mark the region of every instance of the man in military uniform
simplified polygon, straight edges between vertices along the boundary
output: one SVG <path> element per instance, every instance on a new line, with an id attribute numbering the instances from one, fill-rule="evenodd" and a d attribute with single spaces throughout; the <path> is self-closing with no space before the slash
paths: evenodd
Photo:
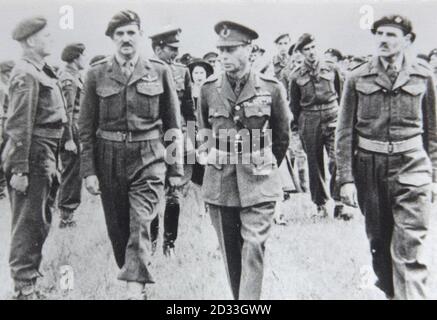
<path id="1" fill-rule="evenodd" d="M 53 206 L 58 184 L 57 158 L 60 141 L 67 123 L 65 104 L 59 82 L 52 68 L 46 64 L 45 59 L 50 53 L 51 37 L 46 18 L 40 17 L 33 17 L 22 21 L 13 29 L 12 38 L 19 42 L 24 53 L 11 73 L 9 93 L 9 115 L 5 127 L 7 142 L 2 154 L 3 166 L 8 184 L 8 189 L 12 212 L 12 224 L 10 256 L 9 262 L 14 283 L 15 297 L 19 299 L 31 299 L 40 297 L 35 287 L 37 278 L 41 276 L 39 269 L 42 258 L 42 248 L 49 231 Z"/>
<path id="2" fill-rule="evenodd" d="M 161 133 L 171 130 L 181 149 L 180 112 L 176 92 L 170 70 L 163 62 L 153 59 L 144 59 L 139 56 L 138 47 L 142 38 L 140 19 L 134 11 L 126 10 L 116 14 L 108 24 L 106 35 L 111 38 L 116 48 L 115 54 L 95 63 L 88 72 L 84 84 L 84 97 L 81 105 L 79 121 L 80 140 L 82 145 L 81 156 L 81 169 L 87 191 L 96 195 L 101 193 L 101 197 L 108 231 L 117 264 L 121 269 L 117 279 L 127 282 L 128 295 L 130 299 L 145 299 L 145 284 L 154 282 L 148 267 L 151 255 L 151 222 L 156 217 L 159 205 L 164 196 L 164 183 L 166 172 L 166 154 Z M 178 186 L 183 172 L 181 159 L 168 168 L 167 176 L 170 186 Z"/>
<path id="3" fill-rule="evenodd" d="M 213 225 L 217 233 L 234 299 L 259 299 L 261 294 L 264 260 L 265 243 L 269 234 L 277 201 L 283 200 L 278 167 L 284 158 L 289 142 L 291 115 L 287 107 L 286 96 L 283 86 L 276 80 L 250 70 L 249 56 L 251 52 L 251 41 L 258 37 L 256 32 L 246 27 L 230 21 L 222 21 L 215 26 L 215 30 L 219 37 L 217 46 L 225 73 L 209 77 L 201 89 L 200 104 L 200 127 L 208 130 L 200 130 L 199 135 L 209 134 L 209 150 L 202 189 L 205 201 L 208 205 Z"/>
<path id="4" fill-rule="evenodd" d="M 66 130 L 63 139 L 61 148 L 62 173 L 58 201 L 58 206 L 60 210 L 61 221 L 59 227 L 62 228 L 75 226 L 75 222 L 73 218 L 74 212 L 80 204 L 81 198 L 82 180 L 80 176 L 80 165 L 79 142 L 78 121 L 81 97 L 83 93 L 83 81 L 80 73 L 85 67 L 85 63 L 84 52 L 85 48 L 84 44 L 78 43 L 73 43 L 65 47 L 60 58 L 67 64 L 61 74 L 60 79 L 64 96 L 67 104 L 67 114 L 71 130 Z"/>
<path id="5" fill-rule="evenodd" d="M 273 58 L 272 62 L 273 64 L 274 74 L 275 78 L 280 79 L 282 70 L 289 64 L 290 56 L 288 52 L 291 45 L 291 39 L 289 34 L 285 33 L 278 36 L 274 41 L 277 48 L 277 54 Z"/>
<path id="6" fill-rule="evenodd" d="M 376 58 L 352 71 L 346 83 L 341 105 L 336 140 L 336 152 L 342 201 L 350 205 L 359 205 L 365 217 L 366 231 L 370 244 L 374 270 L 378 279 L 376 284 L 389 298 L 404 299 L 417 299 L 426 298 L 426 284 L 428 276 L 428 268 L 424 258 L 424 243 L 428 230 L 432 189 L 435 196 L 437 177 L 437 130 L 435 85 L 431 72 L 418 61 L 410 60 L 405 51 L 414 38 L 411 22 L 407 18 L 397 15 L 390 15 L 375 21 L 371 30 L 375 37 L 377 48 Z"/>
<path id="7" fill-rule="evenodd" d="M 8 60 L 10 61 L 4 61 L 0 63 L 0 154 L 3 149 L 6 138 L 4 134 L 4 127 L 7 117 L 9 99 L 8 98 L 9 82 L 10 74 L 15 64 L 14 61 Z M 6 198 L 6 180 L 2 169 L 0 166 L 0 200 Z"/>
<path id="8" fill-rule="evenodd" d="M 306 33 L 301 36 L 296 44 L 295 50 L 301 52 L 305 59 L 304 64 L 294 71 L 290 78 L 289 98 L 291 110 L 298 125 L 299 131 L 308 160 L 309 176 L 309 183 L 312 200 L 317 207 L 317 217 L 328 217 L 326 204 L 329 199 L 329 193 L 326 182 L 324 155 L 325 148 L 329 159 L 329 170 L 331 174 L 330 191 L 336 203 L 333 217 L 343 217 L 347 220 L 350 216 L 345 214 L 339 196 L 336 181 L 336 172 L 334 148 L 335 130 L 337 119 L 338 107 L 342 85 L 342 79 L 338 70 L 334 66 L 323 61 L 318 57 L 316 44 L 314 36 Z"/>
<path id="9" fill-rule="evenodd" d="M 187 124 L 194 128 L 196 119 L 194 109 L 194 105 L 191 93 L 191 77 L 188 68 L 184 65 L 173 62 L 178 55 L 180 43 L 179 38 L 181 29 L 177 28 L 169 30 L 150 36 L 152 43 L 152 47 L 157 58 L 167 64 L 171 69 L 179 100 L 182 119 L 182 128 L 184 135 L 185 154 L 191 152 L 194 157 L 194 141 L 188 140 Z M 173 187 L 166 183 L 166 205 L 164 213 L 164 232 L 163 249 L 164 255 L 170 257 L 174 255 L 175 243 L 177 236 L 179 217 L 183 195 L 191 178 L 194 163 L 189 164 L 187 162 L 184 166 L 184 175 L 181 186 Z M 159 226 L 159 216 L 158 214 L 152 224 L 152 240 L 156 248 Z M 190 150 L 186 147 L 190 145 Z"/>

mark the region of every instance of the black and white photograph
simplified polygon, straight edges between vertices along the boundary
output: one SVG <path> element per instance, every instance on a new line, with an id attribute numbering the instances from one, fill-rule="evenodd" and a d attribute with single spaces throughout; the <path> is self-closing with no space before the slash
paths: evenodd
<path id="1" fill-rule="evenodd" d="M 150 300 L 171 301 L 165 315 L 269 314 L 278 300 L 437 300 L 437 7 L 437 0 L 83 0 L 1 0 L 0 21 L 0 300 Z M 181 301 L 212 300 L 209 310 L 185 306 Z"/>

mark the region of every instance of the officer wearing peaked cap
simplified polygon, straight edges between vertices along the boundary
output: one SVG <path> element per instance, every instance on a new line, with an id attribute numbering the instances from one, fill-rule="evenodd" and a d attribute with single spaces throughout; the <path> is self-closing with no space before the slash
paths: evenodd
<path id="1" fill-rule="evenodd" d="M 181 28 L 177 28 L 171 29 L 167 28 L 167 30 L 151 36 L 152 43 L 152 47 L 157 58 L 167 64 L 171 69 L 180 104 L 182 120 L 182 129 L 184 133 L 184 142 L 186 161 L 191 153 L 192 162 L 184 164 L 184 176 L 180 185 L 176 186 L 172 185 L 168 179 L 166 182 L 166 205 L 164 213 L 164 232 L 163 251 L 166 256 L 171 258 L 175 253 L 175 243 L 177 236 L 179 216 L 181 208 L 183 193 L 191 178 L 194 161 L 194 141 L 189 140 L 188 136 L 187 127 L 195 128 L 195 123 L 196 119 L 194 109 L 194 105 L 191 93 L 191 79 L 189 71 L 185 65 L 173 62 L 179 53 Z M 152 223 L 152 240 L 156 248 L 159 229 L 159 214 Z M 187 122 L 191 122 L 189 127 Z"/>
<path id="2" fill-rule="evenodd" d="M 133 299 L 145 299 L 145 284 L 154 282 L 149 266 L 152 252 L 151 237 L 151 222 L 155 217 L 164 195 L 164 184 L 166 172 L 165 154 L 162 133 L 169 131 L 175 133 L 177 150 L 181 148 L 180 115 L 179 105 L 170 69 L 162 62 L 155 60 L 142 58 L 138 51 L 142 33 L 139 16 L 133 11 L 123 11 L 116 14 L 109 23 L 106 33 L 112 40 L 116 49 L 115 54 L 95 63 L 88 72 L 84 85 L 84 95 L 81 105 L 79 120 L 79 130 L 82 147 L 81 154 L 81 169 L 86 187 L 90 193 L 101 196 L 109 237 L 111 241 L 116 261 L 121 270 L 117 279 L 127 282 L 128 298 Z M 168 166 L 167 176 L 172 177 L 177 182 L 183 174 L 182 159 L 175 159 L 174 164 Z"/>
<path id="3" fill-rule="evenodd" d="M 62 51 L 61 58 L 66 64 L 60 75 L 60 79 L 63 92 L 67 105 L 67 112 L 70 130 L 64 135 L 61 146 L 61 159 L 62 163 L 61 182 L 58 199 L 58 205 L 61 217 L 59 226 L 62 228 L 75 226 L 75 222 L 73 216 L 81 201 L 82 180 L 80 174 L 80 150 L 78 126 L 78 122 L 80 106 L 80 102 L 83 95 L 83 82 L 81 73 L 85 66 L 85 56 L 84 58 L 85 45 L 81 43 L 73 43 L 66 46 Z"/>
<path id="4" fill-rule="evenodd" d="M 412 42 L 412 25 L 408 19 L 399 15 L 390 15 L 375 21 L 371 32 L 375 34 L 376 56 L 370 61 L 363 64 L 352 72 L 347 79 L 341 103 L 336 139 L 336 154 L 342 199 L 346 204 L 359 206 L 365 217 L 366 231 L 370 244 L 374 270 L 377 277 L 376 286 L 382 290 L 388 298 L 403 299 L 422 299 L 427 297 L 428 266 L 424 257 L 424 243 L 428 232 L 430 212 L 431 196 L 436 195 L 437 177 L 437 120 L 435 84 L 431 72 L 416 60 L 412 60 L 404 51 Z"/>
<path id="5" fill-rule="evenodd" d="M 205 133 L 213 132 L 204 142 L 208 147 L 207 162 L 202 190 L 205 202 L 208 204 L 212 222 L 217 233 L 234 299 L 260 299 L 261 295 L 264 261 L 265 243 L 268 237 L 277 201 L 282 200 L 282 193 L 278 167 L 283 159 L 289 143 L 290 124 L 291 116 L 288 110 L 284 88 L 277 80 L 259 74 L 250 69 L 251 41 L 259 37 L 256 32 L 242 25 L 229 21 L 223 21 L 214 26 L 218 37 L 217 46 L 223 66 L 224 72 L 210 77 L 201 88 L 199 113 L 200 127 L 206 129 Z"/>
<path id="6" fill-rule="evenodd" d="M 205 55 L 201 58 L 206 61 L 214 68 L 214 72 L 217 73 L 219 70 L 220 72 L 220 63 L 218 59 L 218 53 L 213 51 L 211 51 L 204 54 Z"/>
<path id="7" fill-rule="evenodd" d="M 3 167 L 8 183 L 8 189 L 12 212 L 12 224 L 10 258 L 11 275 L 14 281 L 15 297 L 19 299 L 31 299 L 40 297 L 35 287 L 37 278 L 41 276 L 39 269 L 42 258 L 42 248 L 49 231 L 55 197 L 58 185 L 58 177 L 57 162 L 59 145 L 64 129 L 68 129 L 65 103 L 57 77 L 52 68 L 46 64 L 45 59 L 51 52 L 49 45 L 50 34 L 46 19 L 42 17 L 33 17 L 21 21 L 13 30 L 12 37 L 22 45 L 23 53 L 11 73 L 9 92 L 9 115 L 5 127 L 7 142 L 2 154 Z"/>

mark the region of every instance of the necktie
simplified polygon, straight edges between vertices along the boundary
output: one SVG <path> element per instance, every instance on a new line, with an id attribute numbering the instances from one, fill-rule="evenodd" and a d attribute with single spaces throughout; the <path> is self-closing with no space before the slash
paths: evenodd
<path id="1" fill-rule="evenodd" d="M 387 70 L 387 74 L 393 84 L 395 82 L 397 78 L 399 73 L 393 63 L 392 63 L 388 65 Z"/>
<path id="2" fill-rule="evenodd" d="M 237 97 L 239 97 L 239 96 L 241 92 L 243 87 L 243 83 L 242 79 L 240 79 L 236 81 L 235 85 L 234 92 Z"/>
<path id="3" fill-rule="evenodd" d="M 133 71 L 133 63 L 131 61 L 127 61 L 123 63 L 122 70 L 123 74 L 125 75 L 127 79 L 129 79 Z"/>

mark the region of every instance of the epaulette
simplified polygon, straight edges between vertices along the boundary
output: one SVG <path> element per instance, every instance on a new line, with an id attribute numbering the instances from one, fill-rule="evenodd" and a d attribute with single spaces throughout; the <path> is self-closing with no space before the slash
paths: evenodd
<path id="1" fill-rule="evenodd" d="M 149 58 L 149 61 L 161 64 L 162 65 L 166 65 L 164 64 L 166 63 L 161 60 L 154 58 Z"/>
<path id="2" fill-rule="evenodd" d="M 90 65 L 92 67 L 102 64 L 110 62 L 110 61 L 112 58 L 113 57 L 109 56 L 105 58 L 97 61 Z"/>
<path id="3" fill-rule="evenodd" d="M 370 61 L 365 61 L 363 62 L 358 64 L 348 71 L 350 72 L 354 71 L 355 72 L 362 69 L 365 70 L 367 68 L 368 68 Z M 368 69 L 367 71 L 369 71 Z"/>

